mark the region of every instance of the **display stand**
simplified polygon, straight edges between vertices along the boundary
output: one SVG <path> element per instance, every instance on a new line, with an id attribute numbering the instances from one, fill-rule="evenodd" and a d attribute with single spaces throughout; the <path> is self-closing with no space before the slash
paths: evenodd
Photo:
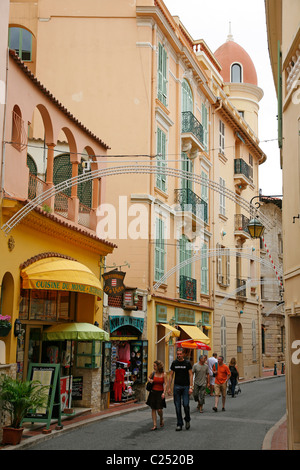
<path id="1" fill-rule="evenodd" d="M 22 423 L 26 422 L 37 423 L 46 423 L 46 428 L 45 433 L 51 432 L 50 427 L 52 417 L 56 417 L 58 420 L 57 429 L 62 429 L 63 427 L 61 423 L 61 409 L 60 386 L 60 364 L 38 364 L 29 363 L 28 380 L 33 381 L 38 381 L 44 386 L 48 387 L 48 405 L 43 408 L 34 410 L 28 413 L 22 421 Z M 55 406 L 55 414 L 53 409 Z"/>
<path id="2" fill-rule="evenodd" d="M 125 401 L 125 402 L 129 400 L 134 398 L 134 395 L 135 393 L 132 387 L 133 383 L 134 383 L 130 378 L 132 374 L 128 365 L 125 368 L 125 379 L 124 381 L 125 385 L 125 389 L 122 394 L 122 402 Z"/>

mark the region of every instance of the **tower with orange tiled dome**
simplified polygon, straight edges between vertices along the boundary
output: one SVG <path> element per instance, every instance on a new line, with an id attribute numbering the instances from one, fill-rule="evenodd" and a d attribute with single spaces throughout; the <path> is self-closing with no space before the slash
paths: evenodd
<path id="1" fill-rule="evenodd" d="M 258 86 L 257 73 L 253 61 L 245 49 L 235 42 L 231 33 L 231 25 L 226 42 L 215 51 L 214 55 L 220 64 L 222 68 L 220 73 L 224 81 L 224 90 L 228 95 L 230 100 L 254 132 L 258 135 L 258 120 L 259 102 L 263 96 L 263 90 Z"/>

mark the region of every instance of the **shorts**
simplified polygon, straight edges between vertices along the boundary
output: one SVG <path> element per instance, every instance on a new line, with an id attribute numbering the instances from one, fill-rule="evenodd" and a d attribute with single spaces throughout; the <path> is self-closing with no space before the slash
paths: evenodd
<path id="1" fill-rule="evenodd" d="M 225 382 L 221 384 L 214 384 L 215 395 L 223 395 L 221 396 L 226 397 L 227 383 Z"/>
<path id="2" fill-rule="evenodd" d="M 212 374 L 212 376 L 210 376 L 210 385 L 214 385 L 215 383 L 215 378 Z"/>

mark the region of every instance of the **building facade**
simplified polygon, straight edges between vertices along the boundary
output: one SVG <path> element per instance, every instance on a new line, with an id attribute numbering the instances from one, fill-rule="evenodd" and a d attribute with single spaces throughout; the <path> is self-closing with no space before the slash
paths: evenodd
<path id="1" fill-rule="evenodd" d="M 261 268 L 261 281 L 260 285 L 262 306 L 262 355 L 264 367 L 271 367 L 276 371 L 284 369 L 285 353 L 285 321 L 283 301 L 283 244 L 282 221 L 282 200 L 278 198 L 262 197 L 260 211 L 267 216 L 268 219 L 275 221 L 273 229 L 266 232 L 261 239 L 261 247 L 260 254 L 263 261 Z M 273 268 L 267 266 L 266 262 L 271 256 L 273 263 Z M 278 277 L 274 276 L 274 269 L 279 273 Z"/>
<path id="2" fill-rule="evenodd" d="M 266 158 L 260 148 L 257 133 L 258 104 L 262 93 L 252 75 L 249 80 L 246 72 L 256 70 L 245 56 L 231 59 L 240 64 L 240 82 L 235 82 L 222 75 L 221 55 L 213 54 L 203 40 L 194 40 L 177 17 L 172 17 L 162 0 L 139 0 L 131 4 L 118 0 L 111 3 L 73 0 L 62 3 L 56 0 L 32 2 L 11 2 L 10 26 L 31 32 L 31 46 L 28 67 L 36 71 L 43 82 L 94 132 L 109 141 L 105 204 L 99 205 L 97 234 L 118 246 L 118 256 L 110 255 L 107 260 L 108 270 L 123 263 L 126 274 L 125 283 L 133 301 L 126 305 L 124 296 L 105 298 L 105 318 L 116 348 L 133 349 L 136 341 L 147 341 L 147 369 L 151 371 L 153 362 L 157 357 L 164 362 L 167 370 L 176 354 L 176 340 L 201 339 L 227 358 L 237 356 L 244 377 L 259 376 L 261 367 L 260 292 L 251 293 L 250 282 L 260 278 L 259 245 L 250 239 L 246 228 L 250 215 L 250 200 L 258 194 L 258 167 Z M 32 131 L 32 139 L 42 139 L 38 121 Z M 189 354 L 192 361 L 197 360 L 199 350 Z"/>
<path id="3" fill-rule="evenodd" d="M 104 408 L 108 395 L 101 395 L 103 340 L 110 338 L 103 328 L 103 296 L 101 268 L 105 263 L 105 257 L 114 250 L 115 245 L 98 237 L 95 230 L 96 214 L 94 209 L 105 196 L 105 186 L 97 179 L 91 183 L 92 202 L 89 213 L 82 218 L 77 186 L 73 187 L 62 212 L 59 190 L 53 192 L 53 165 L 56 146 L 62 130 L 72 152 L 72 170 L 75 177 L 84 151 L 91 156 L 95 170 L 103 166 L 108 146 L 73 116 L 31 72 L 15 52 L 7 49 L 7 35 L 4 27 L 1 31 L 1 51 L 8 74 L 3 77 L 5 98 L 1 104 L 3 139 L 1 158 L 1 230 L 0 234 L 1 254 L 1 316 L 10 317 L 11 328 L 0 332 L 0 372 L 22 380 L 27 378 L 30 363 L 61 364 L 60 376 L 69 376 L 70 366 L 73 377 L 78 376 L 82 377 L 83 393 L 76 403 L 97 410 Z M 43 180 L 33 172 L 33 165 L 29 160 L 28 149 L 31 144 L 28 138 L 35 112 L 39 113 L 44 127 L 45 145 L 39 149 L 45 154 Z M 55 325 L 97 325 L 99 336 L 98 341 L 48 340 L 44 335 Z M 6 13 L 6 23 L 9 26 L 8 7 Z M 1 424 L 5 417 L 1 413 Z"/>
<path id="4" fill-rule="evenodd" d="M 300 377 L 299 370 L 300 366 L 299 355 L 300 322 L 299 309 L 300 302 L 299 295 L 299 278 L 300 254 L 298 241 L 299 235 L 299 161 L 300 136 L 299 69 L 300 61 L 299 57 L 300 31 L 299 27 L 300 5 L 296 0 L 288 0 L 284 2 L 280 0 L 270 1 L 266 0 L 265 5 L 270 59 L 278 101 L 278 141 L 281 157 L 281 164 L 283 176 L 283 199 L 282 214 L 283 240 L 284 300 L 286 336 L 286 360 L 287 398 L 288 447 L 295 450 L 300 448 L 300 416 L 299 399 Z"/>

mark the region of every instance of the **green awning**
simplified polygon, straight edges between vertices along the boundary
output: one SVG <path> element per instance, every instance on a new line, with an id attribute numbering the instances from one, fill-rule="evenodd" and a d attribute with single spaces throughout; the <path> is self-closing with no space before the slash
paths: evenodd
<path id="1" fill-rule="evenodd" d="M 76 322 L 72 323 L 62 323 L 51 326 L 43 332 L 43 341 L 61 341 L 66 340 L 89 341 L 94 340 L 109 341 L 109 333 L 94 325 L 87 323 L 83 323 Z"/>

